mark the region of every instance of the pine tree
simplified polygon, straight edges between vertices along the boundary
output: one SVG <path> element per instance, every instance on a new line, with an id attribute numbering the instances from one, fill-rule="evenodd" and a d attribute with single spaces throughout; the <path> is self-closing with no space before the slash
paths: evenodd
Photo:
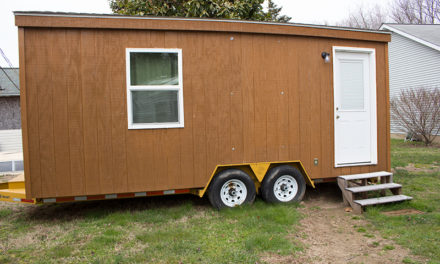
<path id="1" fill-rule="evenodd" d="M 110 7 L 114 13 L 128 15 L 155 16 L 184 17 L 219 18 L 265 21 L 287 22 L 291 18 L 286 16 L 279 16 L 282 7 L 278 7 L 271 1 L 269 1 L 269 8 L 268 12 L 264 12 L 263 7 L 264 0 L 109 0 Z"/>
<path id="2" fill-rule="evenodd" d="M 283 7 L 278 7 L 272 0 L 268 0 L 268 11 L 266 14 L 267 18 L 266 21 L 286 22 L 289 22 L 291 19 L 291 17 L 284 15 L 280 15 L 282 8 Z"/>

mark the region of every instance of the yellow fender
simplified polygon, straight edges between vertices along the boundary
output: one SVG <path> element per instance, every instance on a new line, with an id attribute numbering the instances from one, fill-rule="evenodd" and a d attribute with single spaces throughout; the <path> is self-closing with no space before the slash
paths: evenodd
<path id="1" fill-rule="evenodd" d="M 280 165 L 290 165 L 296 168 L 300 171 L 304 178 L 306 182 L 309 186 L 315 187 L 314 183 L 309 176 L 301 162 L 302 161 L 296 160 L 294 161 L 287 161 L 267 162 L 249 163 L 233 164 L 217 165 L 212 174 L 208 182 L 203 189 L 199 189 L 197 193 L 196 193 L 199 197 L 203 197 L 207 190 L 214 176 L 219 172 L 225 169 L 231 168 L 235 168 L 240 169 L 244 171 L 250 175 L 253 179 L 255 183 L 257 192 L 268 170 L 273 167 Z"/>

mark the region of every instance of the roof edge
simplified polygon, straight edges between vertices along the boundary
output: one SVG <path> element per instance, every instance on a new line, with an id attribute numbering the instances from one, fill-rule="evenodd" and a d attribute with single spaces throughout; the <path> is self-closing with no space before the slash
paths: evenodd
<path id="1" fill-rule="evenodd" d="M 273 25 L 284 26 L 299 27 L 319 29 L 326 29 L 344 31 L 361 32 L 379 34 L 389 35 L 390 33 L 385 31 L 364 29 L 353 28 L 347 27 L 331 26 L 310 24 L 296 23 L 289 23 L 257 21 L 249 20 L 227 19 L 200 18 L 170 17 L 148 16 L 132 16 L 116 14 L 106 14 L 88 13 L 60 12 L 38 11 L 13 11 L 15 16 L 35 16 L 58 17 L 67 17 L 74 18 L 72 17 L 85 18 L 106 18 L 110 19 L 114 18 L 119 19 L 128 19 L 151 20 L 187 21 L 219 22 L 234 23 L 252 24 Z"/>
<path id="2" fill-rule="evenodd" d="M 20 93 L 12 94 L 2 94 L 0 91 L 0 98 L 7 97 L 20 97 Z"/>
<path id="3" fill-rule="evenodd" d="M 393 27 L 389 24 L 384 23 L 384 24 L 381 25 L 380 30 L 389 30 L 400 35 L 410 39 L 417 42 L 421 44 L 429 47 L 434 49 L 438 51 L 440 51 L 440 46 L 425 40 L 419 38 L 412 35 L 401 30 L 399 30 Z M 403 24 L 398 24 L 401 25 Z"/>

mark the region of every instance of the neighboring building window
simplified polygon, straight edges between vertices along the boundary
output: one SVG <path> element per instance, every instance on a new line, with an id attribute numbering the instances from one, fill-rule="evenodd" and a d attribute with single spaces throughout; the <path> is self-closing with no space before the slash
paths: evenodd
<path id="1" fill-rule="evenodd" d="M 128 115 L 128 129 L 134 129 L 175 128 L 180 127 L 184 127 L 182 77 L 182 55 L 180 49 L 126 49 L 127 71 L 127 93 Z"/>

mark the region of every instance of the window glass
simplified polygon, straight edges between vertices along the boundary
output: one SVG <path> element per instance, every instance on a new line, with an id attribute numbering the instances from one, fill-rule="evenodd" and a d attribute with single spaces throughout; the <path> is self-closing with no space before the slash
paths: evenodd
<path id="1" fill-rule="evenodd" d="M 137 52 L 130 52 L 130 75 L 131 85 L 178 85 L 178 53 L 159 53 Z"/>
<path id="2" fill-rule="evenodd" d="M 154 123 L 177 122 L 179 121 L 178 116 L 178 91 L 163 91 L 151 90 L 149 91 L 132 91 L 132 116 L 134 124 L 139 123 Z"/>
<path id="3" fill-rule="evenodd" d="M 341 69 L 340 71 L 341 73 L 341 92 L 340 94 L 341 110 L 364 110 L 364 68 L 363 61 L 350 61 L 342 61 L 340 65 Z"/>

